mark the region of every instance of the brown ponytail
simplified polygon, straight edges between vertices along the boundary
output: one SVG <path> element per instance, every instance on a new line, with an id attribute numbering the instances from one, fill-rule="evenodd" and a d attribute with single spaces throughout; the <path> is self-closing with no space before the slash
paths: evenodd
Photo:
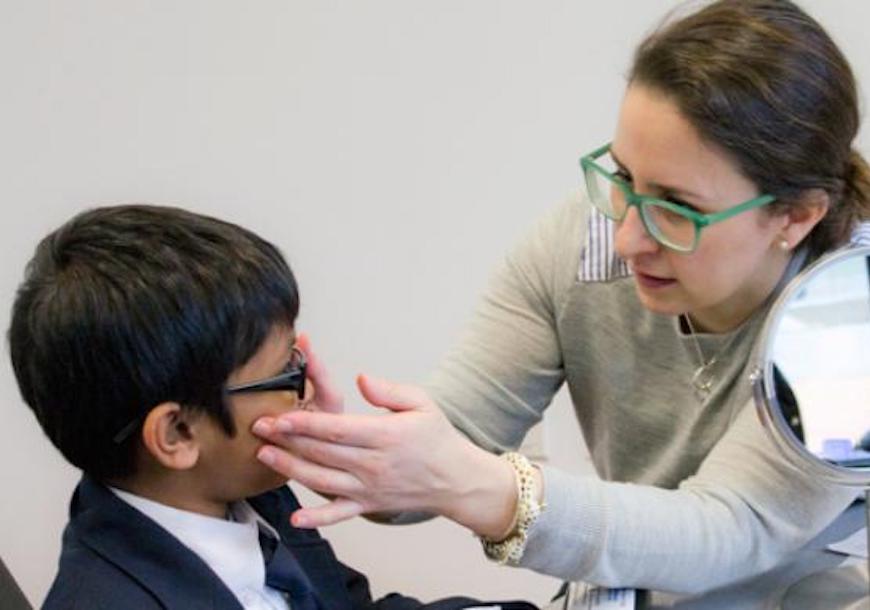
<path id="1" fill-rule="evenodd" d="M 820 253 L 847 242 L 857 223 L 870 221 L 870 166 L 861 154 L 853 149 L 850 153 L 843 176 L 841 194 L 838 201 L 832 201 L 831 207 L 826 215 L 814 229 L 808 238 L 811 249 L 815 252 Z"/>

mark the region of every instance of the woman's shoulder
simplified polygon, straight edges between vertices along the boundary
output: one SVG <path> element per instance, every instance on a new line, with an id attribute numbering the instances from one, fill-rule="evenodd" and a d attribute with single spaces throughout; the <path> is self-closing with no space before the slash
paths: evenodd
<path id="1" fill-rule="evenodd" d="M 619 257 L 615 249 L 615 223 L 596 210 L 591 204 L 583 191 L 573 193 L 545 215 L 526 236 L 513 253 L 514 260 L 532 264 L 537 267 L 551 270 L 554 276 L 572 282 L 608 282 L 630 276 L 630 272 L 624 260 Z"/>

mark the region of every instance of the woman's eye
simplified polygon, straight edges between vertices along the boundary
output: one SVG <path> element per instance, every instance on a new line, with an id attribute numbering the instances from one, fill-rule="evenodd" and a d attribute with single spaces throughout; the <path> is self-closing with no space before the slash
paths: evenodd
<path id="1" fill-rule="evenodd" d="M 679 206 L 682 208 L 696 212 L 701 212 L 695 206 L 677 197 L 673 196 L 663 196 L 664 200 Z"/>
<path id="2" fill-rule="evenodd" d="M 623 181 L 627 183 L 631 183 L 631 176 L 626 170 L 622 169 L 617 169 L 613 175 Z"/>

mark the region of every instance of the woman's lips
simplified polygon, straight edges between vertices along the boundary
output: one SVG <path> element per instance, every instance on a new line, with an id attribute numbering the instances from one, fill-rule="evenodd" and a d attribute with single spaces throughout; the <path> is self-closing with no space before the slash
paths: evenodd
<path id="1" fill-rule="evenodd" d="M 676 279 L 663 278 L 641 272 L 635 270 L 634 272 L 636 281 L 644 288 L 655 289 L 665 288 L 676 284 Z"/>

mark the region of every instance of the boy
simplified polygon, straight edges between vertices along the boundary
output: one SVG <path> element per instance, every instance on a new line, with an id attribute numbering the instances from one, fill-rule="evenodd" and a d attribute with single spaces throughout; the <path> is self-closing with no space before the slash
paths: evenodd
<path id="1" fill-rule="evenodd" d="M 428 605 L 394 594 L 373 602 L 364 576 L 340 563 L 316 531 L 291 528 L 287 518 L 299 505 L 283 480 L 254 457 L 261 444 L 249 430 L 255 419 L 293 409 L 311 399 L 303 352 L 296 348 L 294 325 L 300 301 L 292 272 L 275 247 L 242 227 L 175 208 L 131 205 L 93 209 L 75 217 L 40 242 L 15 299 L 9 337 L 13 366 L 23 396 L 51 441 L 84 475 L 73 496 L 58 573 L 43 608 L 51 609 L 261 609 L 324 610 L 360 608 L 467 608 L 473 601 L 455 597 Z"/>

